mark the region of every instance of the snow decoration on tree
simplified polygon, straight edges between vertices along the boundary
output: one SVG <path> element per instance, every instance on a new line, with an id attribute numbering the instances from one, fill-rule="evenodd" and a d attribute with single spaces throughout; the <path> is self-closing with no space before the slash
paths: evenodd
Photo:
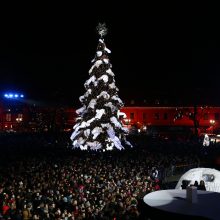
<path id="1" fill-rule="evenodd" d="M 97 102 L 96 103 L 96 99 L 92 99 L 89 104 L 88 107 L 89 108 L 90 108 L 94 109 Z"/>
<path id="2" fill-rule="evenodd" d="M 99 66 L 104 62 L 101 60 L 97 60 L 99 61 L 96 61 L 94 65 L 93 65 L 89 71 L 89 73 L 90 75 L 95 67 L 98 68 L 99 68 Z"/>
<path id="3" fill-rule="evenodd" d="M 97 79 L 99 80 L 103 80 L 106 84 L 108 81 L 108 76 L 106 75 L 102 75 L 102 76 Z"/>
<path id="4" fill-rule="evenodd" d="M 103 109 L 97 109 L 96 112 L 96 114 L 95 118 L 97 119 L 101 119 L 104 114 L 105 114 L 105 110 Z"/>
<path id="5" fill-rule="evenodd" d="M 85 131 L 84 129 L 84 134 L 86 138 L 88 138 L 90 134 L 90 129 L 86 129 Z"/>
<path id="6" fill-rule="evenodd" d="M 113 102 L 109 102 L 105 104 L 104 105 L 104 106 L 109 107 L 111 110 L 113 112 L 117 110 L 116 107 L 111 103 Z"/>
<path id="7" fill-rule="evenodd" d="M 110 96 L 106 91 L 102 91 L 97 97 L 98 98 L 102 97 L 107 100 L 108 98 L 109 100 Z"/>
<path id="8" fill-rule="evenodd" d="M 102 51 L 98 51 L 96 52 L 98 57 L 100 57 L 102 55 Z"/>
<path id="9" fill-rule="evenodd" d="M 105 47 L 104 49 L 106 52 L 110 54 L 112 52 L 107 48 Z"/>
<path id="10" fill-rule="evenodd" d="M 122 117 L 124 119 L 127 117 L 125 113 L 120 111 L 119 109 L 117 113 L 118 118 Z"/>
<path id="11" fill-rule="evenodd" d="M 92 130 L 93 138 L 94 139 L 96 139 L 99 134 L 103 131 L 101 127 L 96 127 Z"/>
<path id="12" fill-rule="evenodd" d="M 85 82 L 84 86 L 86 90 L 85 94 L 79 97 L 82 107 L 76 110 L 78 116 L 71 137 L 73 144 L 73 148 L 78 148 L 82 150 L 99 150 L 104 151 L 116 149 L 124 149 L 125 145 L 132 146 L 125 138 L 128 133 L 127 129 L 123 127 L 120 119 L 126 117 L 119 109 L 124 106 L 122 101 L 118 95 L 118 89 L 115 84 L 114 74 L 111 70 L 112 66 L 108 57 L 111 52 L 106 46 L 104 42 L 103 36 L 107 33 L 107 29 L 104 24 L 99 24 L 97 28 L 98 32 L 101 37 L 98 42 L 97 50 L 95 54 L 95 57 L 92 62 L 92 66 L 89 71 L 89 79 Z"/>
<path id="13" fill-rule="evenodd" d="M 103 59 L 103 60 L 107 65 L 109 62 L 109 60 L 107 59 Z"/>
<path id="14" fill-rule="evenodd" d="M 84 106 L 76 110 L 76 112 L 78 115 L 84 112 L 86 108 L 85 104 Z"/>
<path id="15" fill-rule="evenodd" d="M 94 84 L 96 80 L 96 78 L 97 77 L 94 76 L 90 77 L 90 79 L 86 81 L 84 85 L 86 89 L 88 87 L 90 83 L 93 83 Z"/>
<path id="16" fill-rule="evenodd" d="M 109 74 L 109 75 L 114 76 L 114 74 L 111 69 L 109 69 L 105 71 Z"/>

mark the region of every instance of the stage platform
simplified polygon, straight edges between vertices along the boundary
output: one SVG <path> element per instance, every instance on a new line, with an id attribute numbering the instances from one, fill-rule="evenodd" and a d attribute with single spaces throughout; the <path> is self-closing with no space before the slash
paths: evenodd
<path id="1" fill-rule="evenodd" d="M 172 190 L 162 190 L 153 192 L 146 195 L 143 200 L 146 206 L 145 211 L 145 215 L 150 217 L 152 220 L 160 218 L 160 216 L 163 220 L 166 216 L 169 219 L 207 219 L 220 220 L 220 210 L 219 206 L 220 202 L 220 193 L 197 190 L 197 203 L 192 203 L 186 199 L 186 190 L 178 190 L 174 189 Z"/>

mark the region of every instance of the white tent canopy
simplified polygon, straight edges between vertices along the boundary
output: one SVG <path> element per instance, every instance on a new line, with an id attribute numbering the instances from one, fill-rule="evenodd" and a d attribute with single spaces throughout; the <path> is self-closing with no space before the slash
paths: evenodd
<path id="1" fill-rule="evenodd" d="M 210 168 L 193 168 L 195 169 L 191 169 L 181 176 L 176 186 L 176 189 L 181 189 L 182 181 L 185 180 L 188 182 L 188 185 L 192 184 L 196 181 L 200 182 L 200 180 L 204 180 L 206 188 L 207 191 L 220 192 L 220 171 Z"/>

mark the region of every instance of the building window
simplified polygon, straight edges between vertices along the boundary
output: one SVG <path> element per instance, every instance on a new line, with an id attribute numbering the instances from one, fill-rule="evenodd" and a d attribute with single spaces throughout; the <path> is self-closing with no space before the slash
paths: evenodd
<path id="1" fill-rule="evenodd" d="M 12 114 L 8 113 L 6 115 L 6 121 L 11 121 L 11 115 Z"/>
<path id="2" fill-rule="evenodd" d="M 134 113 L 130 113 L 130 119 L 134 119 Z"/>
<path id="3" fill-rule="evenodd" d="M 220 116 L 219 117 L 219 113 L 215 113 L 215 120 L 219 120 Z"/>
<path id="4" fill-rule="evenodd" d="M 145 113 L 143 113 L 143 121 L 146 121 L 147 117 L 147 114 Z"/>
<path id="5" fill-rule="evenodd" d="M 208 113 L 204 113 L 204 120 L 208 120 L 209 118 Z"/>
<path id="6" fill-rule="evenodd" d="M 164 115 L 163 119 L 164 117 L 164 120 L 166 120 L 168 119 L 168 113 L 164 113 L 163 117 Z"/>
<path id="7" fill-rule="evenodd" d="M 159 113 L 155 113 L 154 115 L 154 119 L 157 120 L 159 120 Z"/>
<path id="8" fill-rule="evenodd" d="M 23 118 L 23 114 L 19 113 L 21 114 L 18 114 L 18 118 L 24 119 Z"/>

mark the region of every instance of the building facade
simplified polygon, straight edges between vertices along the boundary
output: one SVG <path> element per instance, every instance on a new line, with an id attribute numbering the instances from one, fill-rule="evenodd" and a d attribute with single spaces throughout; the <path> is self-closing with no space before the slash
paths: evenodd
<path id="1" fill-rule="evenodd" d="M 184 107 L 180 106 L 171 107 L 171 106 L 164 107 L 159 106 L 145 107 L 140 106 L 132 107 L 127 106 L 120 110 L 126 114 L 126 118 L 122 118 L 123 126 L 130 128 L 136 128 L 142 131 L 149 128 L 175 130 L 186 128 L 193 130 L 196 126 L 200 133 L 203 132 L 207 132 L 212 133 L 220 129 L 220 107 L 215 107 L 207 106 L 203 107 L 199 106 Z M 23 132 L 27 131 L 30 132 L 54 130 L 54 129 L 62 131 L 71 131 L 75 122 L 76 114 L 74 108 L 66 107 L 59 108 L 53 107 L 38 107 L 20 103 L 13 103 L 13 104 L 1 102 L 0 105 L 0 131 Z"/>
<path id="2" fill-rule="evenodd" d="M 194 132 L 196 128 L 198 133 L 198 134 L 205 132 L 209 133 L 213 133 L 218 131 L 220 127 L 220 107 L 202 106 L 194 106 L 188 107 L 178 106 L 172 107 L 170 106 L 166 107 L 156 106 L 158 107 L 152 106 L 154 107 L 125 107 L 120 110 L 126 113 L 127 118 L 123 119 L 123 123 L 129 128 L 134 127 L 141 130 L 150 128 L 154 128 L 160 131 L 182 131 L 186 130 Z"/>

